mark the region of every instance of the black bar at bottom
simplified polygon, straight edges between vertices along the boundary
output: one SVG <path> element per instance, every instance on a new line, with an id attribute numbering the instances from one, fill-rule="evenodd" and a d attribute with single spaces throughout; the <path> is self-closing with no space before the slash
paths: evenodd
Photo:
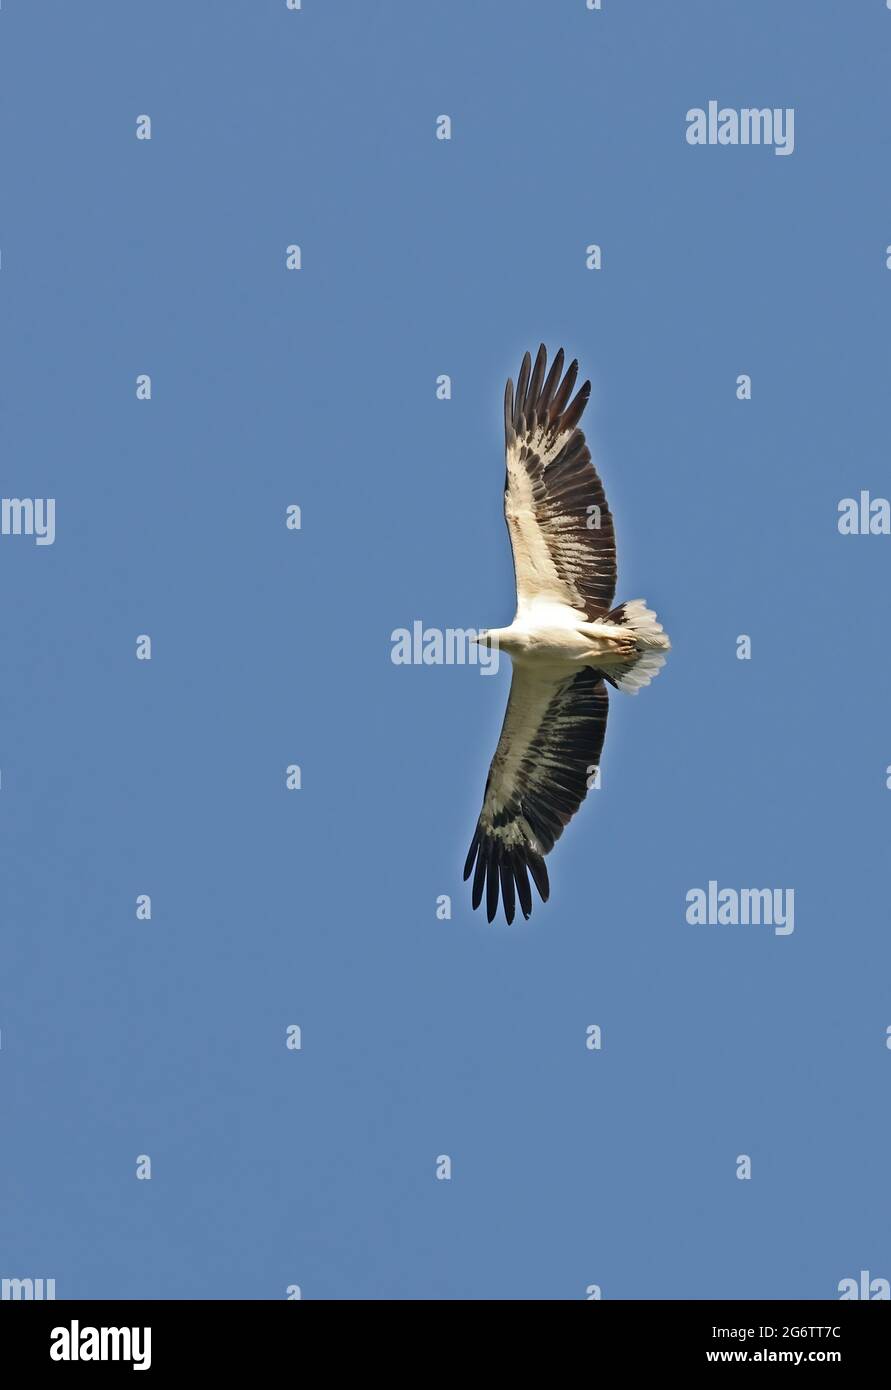
<path id="1" fill-rule="evenodd" d="M 168 1374 L 196 1368 L 206 1377 L 230 1378 L 241 1369 L 295 1375 L 301 1365 L 311 1380 L 340 1367 L 351 1356 L 363 1376 L 386 1368 L 426 1376 L 423 1365 L 437 1378 L 453 1364 L 457 1375 L 497 1364 L 501 1376 L 516 1363 L 531 1373 L 537 1353 L 552 1360 L 558 1352 L 561 1365 L 576 1352 L 584 1358 L 577 1370 L 594 1371 L 617 1364 L 624 1370 L 702 1370 L 734 1365 L 754 1371 L 764 1366 L 828 1366 L 846 1374 L 885 1363 L 891 1321 L 888 1302 L 875 1300 L 867 1307 L 856 1301 L 709 1302 L 663 1301 L 536 1302 L 523 1305 L 522 1324 L 513 1324 L 513 1303 L 410 1301 L 408 1318 L 387 1312 L 387 1301 L 62 1301 L 7 1301 L 0 1304 L 0 1333 L 4 1368 L 15 1364 L 18 1374 L 103 1376 L 105 1370 Z M 323 1365 L 306 1359 L 316 1353 L 324 1358 Z"/>

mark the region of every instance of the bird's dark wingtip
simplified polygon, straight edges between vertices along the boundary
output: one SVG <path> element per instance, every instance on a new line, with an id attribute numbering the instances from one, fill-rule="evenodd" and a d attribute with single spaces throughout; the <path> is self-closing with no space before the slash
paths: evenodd
<path id="1" fill-rule="evenodd" d="M 500 868 L 501 893 L 505 917 L 508 925 L 513 923 L 515 912 L 515 889 L 513 869 L 513 855 L 512 851 L 506 851 L 501 859 Z"/>
<path id="2" fill-rule="evenodd" d="M 481 903 L 485 877 L 486 859 L 481 846 L 480 847 L 476 863 L 476 868 L 472 888 L 472 906 L 475 911 Z"/>
<path id="3" fill-rule="evenodd" d="M 528 867 L 542 902 L 547 902 L 549 895 L 549 880 L 546 866 L 543 857 L 531 852 L 527 861 Z"/>

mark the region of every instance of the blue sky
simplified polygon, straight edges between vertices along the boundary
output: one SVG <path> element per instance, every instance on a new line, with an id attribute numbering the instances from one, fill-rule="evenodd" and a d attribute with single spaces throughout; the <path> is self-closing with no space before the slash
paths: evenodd
<path id="1" fill-rule="evenodd" d="M 862 1268 L 889 1279 L 888 946 L 888 537 L 839 535 L 839 500 L 888 493 L 890 12 L 881 4 L 663 3 L 361 3 L 352 0 L 136 6 L 4 5 L 0 65 L 4 200 L 0 229 L 2 496 L 56 498 L 56 543 L 0 535 L 0 814 L 5 851 L 0 869 L 0 1276 L 56 1278 L 57 1297 L 283 1298 L 294 1283 L 306 1298 L 582 1298 L 595 1283 L 605 1298 L 829 1298 Z M 510 684 L 467 667 L 396 667 L 389 658 L 393 628 L 506 625 L 513 613 L 512 564 L 501 512 L 503 380 L 540 341 L 578 357 L 594 388 L 584 424 L 616 518 L 620 597 L 649 599 L 674 639 L 670 661 L 650 690 L 613 700 L 602 779 L 550 859 L 553 898 L 526 923 L 488 927 L 459 879 Z M 795 108 L 795 152 L 686 144 L 685 113 L 713 99 L 725 106 Z M 795 890 L 795 932 L 687 924 L 685 894 L 709 883 Z M 152 921 L 136 921 L 137 895 L 151 894 Z M 287 245 L 301 245 L 302 270 L 285 271 Z M 138 115 L 152 116 L 152 141 L 134 138 Z M 152 375 L 152 400 L 136 400 L 138 374 Z M 136 661 L 138 635 L 152 636 L 152 661 Z M 283 524 L 288 504 L 303 510 L 299 533 Z M 285 767 L 297 763 L 303 787 L 286 791 Z M 585 269 L 590 243 L 602 247 L 602 270 Z"/>

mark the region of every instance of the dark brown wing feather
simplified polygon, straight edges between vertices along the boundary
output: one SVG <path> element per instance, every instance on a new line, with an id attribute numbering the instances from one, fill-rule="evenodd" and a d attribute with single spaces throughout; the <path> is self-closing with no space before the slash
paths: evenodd
<path id="1" fill-rule="evenodd" d="M 503 727 L 487 780 L 483 805 L 464 869 L 465 881 L 473 871 L 472 907 L 480 906 L 485 888 L 487 918 L 493 921 L 501 892 L 507 922 L 513 922 L 517 898 L 526 919 L 532 910 L 530 875 L 543 901 L 548 899 L 549 887 L 545 858 L 586 796 L 593 769 L 599 766 L 608 715 L 608 694 L 601 674 L 587 668 L 559 681 L 543 679 L 525 667 L 515 668 Z"/>

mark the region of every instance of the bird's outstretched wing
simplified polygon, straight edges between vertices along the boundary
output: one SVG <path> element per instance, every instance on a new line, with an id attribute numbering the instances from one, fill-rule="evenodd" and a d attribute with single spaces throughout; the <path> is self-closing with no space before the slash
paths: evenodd
<path id="1" fill-rule="evenodd" d="M 542 344 L 533 365 L 528 352 L 523 359 L 514 396 L 512 379 L 506 385 L 504 408 L 506 446 L 505 515 L 513 549 L 518 614 L 525 614 L 533 604 L 561 603 L 576 609 L 590 620 L 611 610 L 616 586 L 615 531 L 602 484 L 593 465 L 585 437 L 578 424 L 590 394 L 590 381 L 585 382 L 570 402 L 579 366 L 574 360 L 563 376 L 564 352 L 560 348 L 545 378 L 547 354 Z"/>
<path id="2" fill-rule="evenodd" d="M 499 742 L 490 767 L 482 809 L 464 869 L 465 880 L 474 872 L 472 899 L 474 909 L 481 903 L 485 885 L 487 918 L 491 923 L 497 910 L 500 890 L 508 923 L 513 922 L 516 898 L 526 919 L 532 910 L 530 874 L 543 901 L 548 901 L 549 885 L 544 859 L 584 799 L 593 769 L 599 766 L 608 715 L 608 694 L 601 674 L 588 668 L 555 681 L 519 665 L 514 669 L 509 700 Z"/>

